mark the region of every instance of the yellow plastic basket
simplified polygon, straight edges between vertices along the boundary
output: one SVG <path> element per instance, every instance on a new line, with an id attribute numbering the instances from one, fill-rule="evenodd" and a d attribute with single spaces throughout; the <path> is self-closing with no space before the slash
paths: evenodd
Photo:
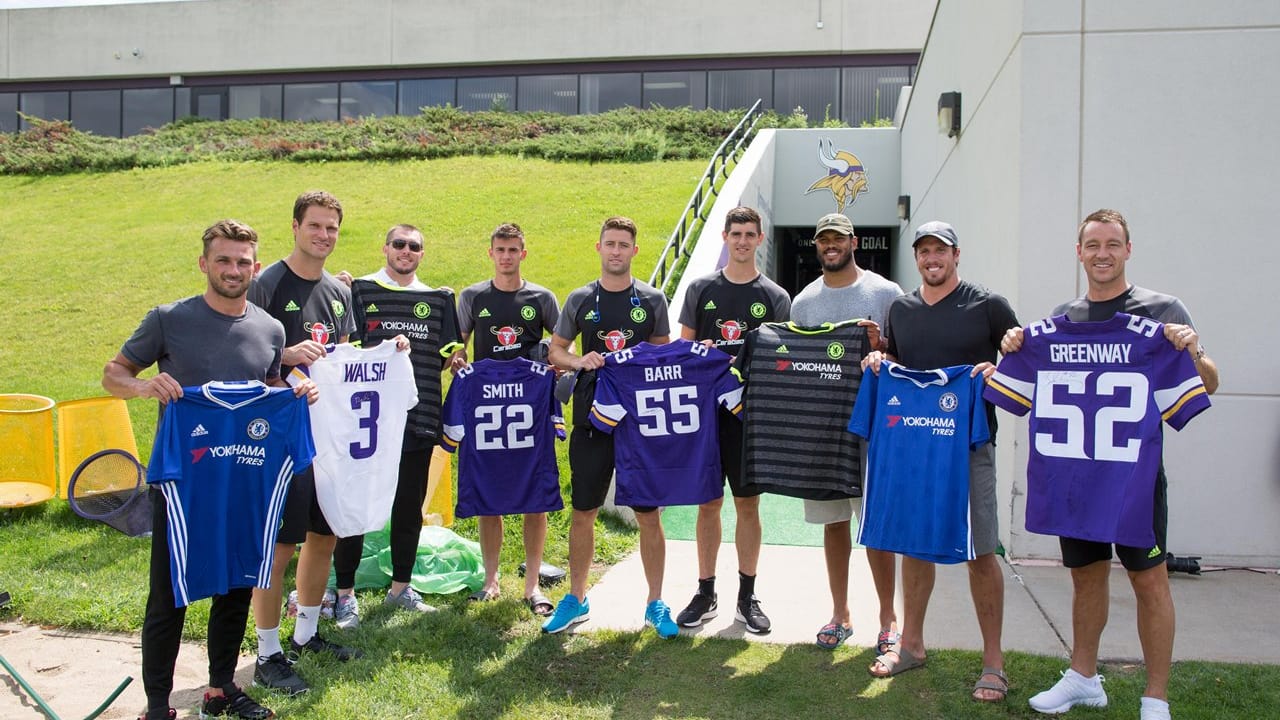
<path id="1" fill-rule="evenodd" d="M 103 450 L 116 449 L 127 451 L 136 459 L 138 455 L 135 437 L 125 401 L 118 398 L 104 396 L 59 402 L 56 407 L 57 425 L 57 454 L 60 479 L 57 496 L 64 498 L 70 478 L 79 464 L 92 455 Z"/>
<path id="2" fill-rule="evenodd" d="M 454 522 L 454 507 L 451 463 L 452 455 L 437 446 L 433 451 L 428 476 L 427 497 L 423 507 L 424 525 L 441 525 L 449 528 Z"/>
<path id="3" fill-rule="evenodd" d="M 0 394 L 0 508 L 14 508 L 42 503 L 55 496 L 57 480 L 54 450 L 54 401 L 46 397 L 28 394 Z"/>

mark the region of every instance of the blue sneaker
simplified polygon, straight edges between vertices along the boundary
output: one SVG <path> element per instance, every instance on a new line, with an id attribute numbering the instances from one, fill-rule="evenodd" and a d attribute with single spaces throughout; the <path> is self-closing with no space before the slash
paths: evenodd
<path id="1" fill-rule="evenodd" d="M 672 620 L 670 609 L 660 598 L 648 604 L 645 613 L 645 623 L 656 630 L 660 638 L 669 639 L 678 635 L 678 625 Z"/>
<path id="2" fill-rule="evenodd" d="M 546 633 L 559 633 L 576 624 L 581 623 L 589 619 L 589 602 L 585 597 L 580 602 L 577 597 L 567 593 L 556 607 L 552 616 L 542 624 L 542 631 Z"/>

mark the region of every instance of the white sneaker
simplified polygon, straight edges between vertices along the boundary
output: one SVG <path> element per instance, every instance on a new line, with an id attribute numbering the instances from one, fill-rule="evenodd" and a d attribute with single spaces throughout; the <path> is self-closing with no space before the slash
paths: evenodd
<path id="1" fill-rule="evenodd" d="M 1100 674 L 1087 678 L 1069 668 L 1062 674 L 1062 678 L 1050 689 L 1037 694 L 1029 699 L 1030 706 L 1038 712 L 1046 714 L 1060 714 L 1066 712 L 1076 705 L 1091 707 L 1106 707 L 1108 700 L 1102 685 L 1103 679 Z"/>
<path id="2" fill-rule="evenodd" d="M 1168 702 L 1157 699 L 1144 696 L 1141 700 L 1140 720 L 1171 720 L 1171 715 Z"/>

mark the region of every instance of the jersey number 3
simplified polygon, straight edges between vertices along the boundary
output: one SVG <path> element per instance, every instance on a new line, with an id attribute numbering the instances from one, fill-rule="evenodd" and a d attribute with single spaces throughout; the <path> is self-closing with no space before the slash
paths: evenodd
<path id="1" fill-rule="evenodd" d="M 375 454 L 377 449 L 378 429 L 377 423 L 380 411 L 379 394 L 375 391 L 360 391 L 352 394 L 350 398 L 350 405 L 352 410 L 359 411 L 367 408 L 367 413 L 359 417 L 358 427 L 368 432 L 367 443 L 353 442 L 349 444 L 349 452 L 352 458 L 357 460 L 369 458 Z"/>

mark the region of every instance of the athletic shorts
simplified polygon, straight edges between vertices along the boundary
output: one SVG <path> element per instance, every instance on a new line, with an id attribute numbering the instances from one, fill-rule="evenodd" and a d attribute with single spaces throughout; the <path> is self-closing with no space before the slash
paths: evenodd
<path id="1" fill-rule="evenodd" d="M 733 497 L 758 497 L 763 491 L 743 488 L 743 478 L 744 424 L 721 406 L 719 421 L 719 451 L 723 472 Z"/>
<path id="2" fill-rule="evenodd" d="M 1168 519 L 1167 500 L 1167 479 L 1162 466 L 1158 470 L 1155 491 L 1153 514 L 1153 527 L 1156 543 L 1155 547 L 1143 548 L 1116 544 L 1114 549 L 1124 568 L 1130 571 L 1142 571 L 1166 564 L 1167 523 Z M 1110 561 L 1112 557 L 1112 544 L 1071 538 L 1059 537 L 1064 567 L 1079 568 L 1100 561 Z"/>
<path id="3" fill-rule="evenodd" d="M 596 510 L 603 506 L 613 479 L 615 467 L 614 448 L 614 439 L 612 435 L 589 426 L 574 426 L 569 439 L 569 459 L 571 471 L 571 504 L 573 509 L 583 511 Z M 653 512 L 657 507 L 646 507 L 632 506 L 635 512 Z"/>
<path id="4" fill-rule="evenodd" d="M 299 544 L 305 542 L 307 533 L 312 532 L 322 535 L 333 535 L 316 499 L 314 474 L 312 466 L 302 472 L 294 475 L 287 494 L 280 527 L 275 541 L 279 544 Z"/>
<path id="5" fill-rule="evenodd" d="M 994 464 L 995 449 L 993 445 L 987 444 L 970 452 L 969 457 L 969 487 L 970 525 L 976 557 L 994 553 L 999 546 L 995 465 Z"/>
<path id="6" fill-rule="evenodd" d="M 827 500 L 820 500 L 804 499 L 804 518 L 807 523 L 824 525 L 849 521 L 854 518 L 861 522 L 863 515 L 863 497 L 858 497 Z M 868 466 L 867 443 L 860 443 L 861 449 L 861 458 L 860 465 L 865 473 Z"/>

